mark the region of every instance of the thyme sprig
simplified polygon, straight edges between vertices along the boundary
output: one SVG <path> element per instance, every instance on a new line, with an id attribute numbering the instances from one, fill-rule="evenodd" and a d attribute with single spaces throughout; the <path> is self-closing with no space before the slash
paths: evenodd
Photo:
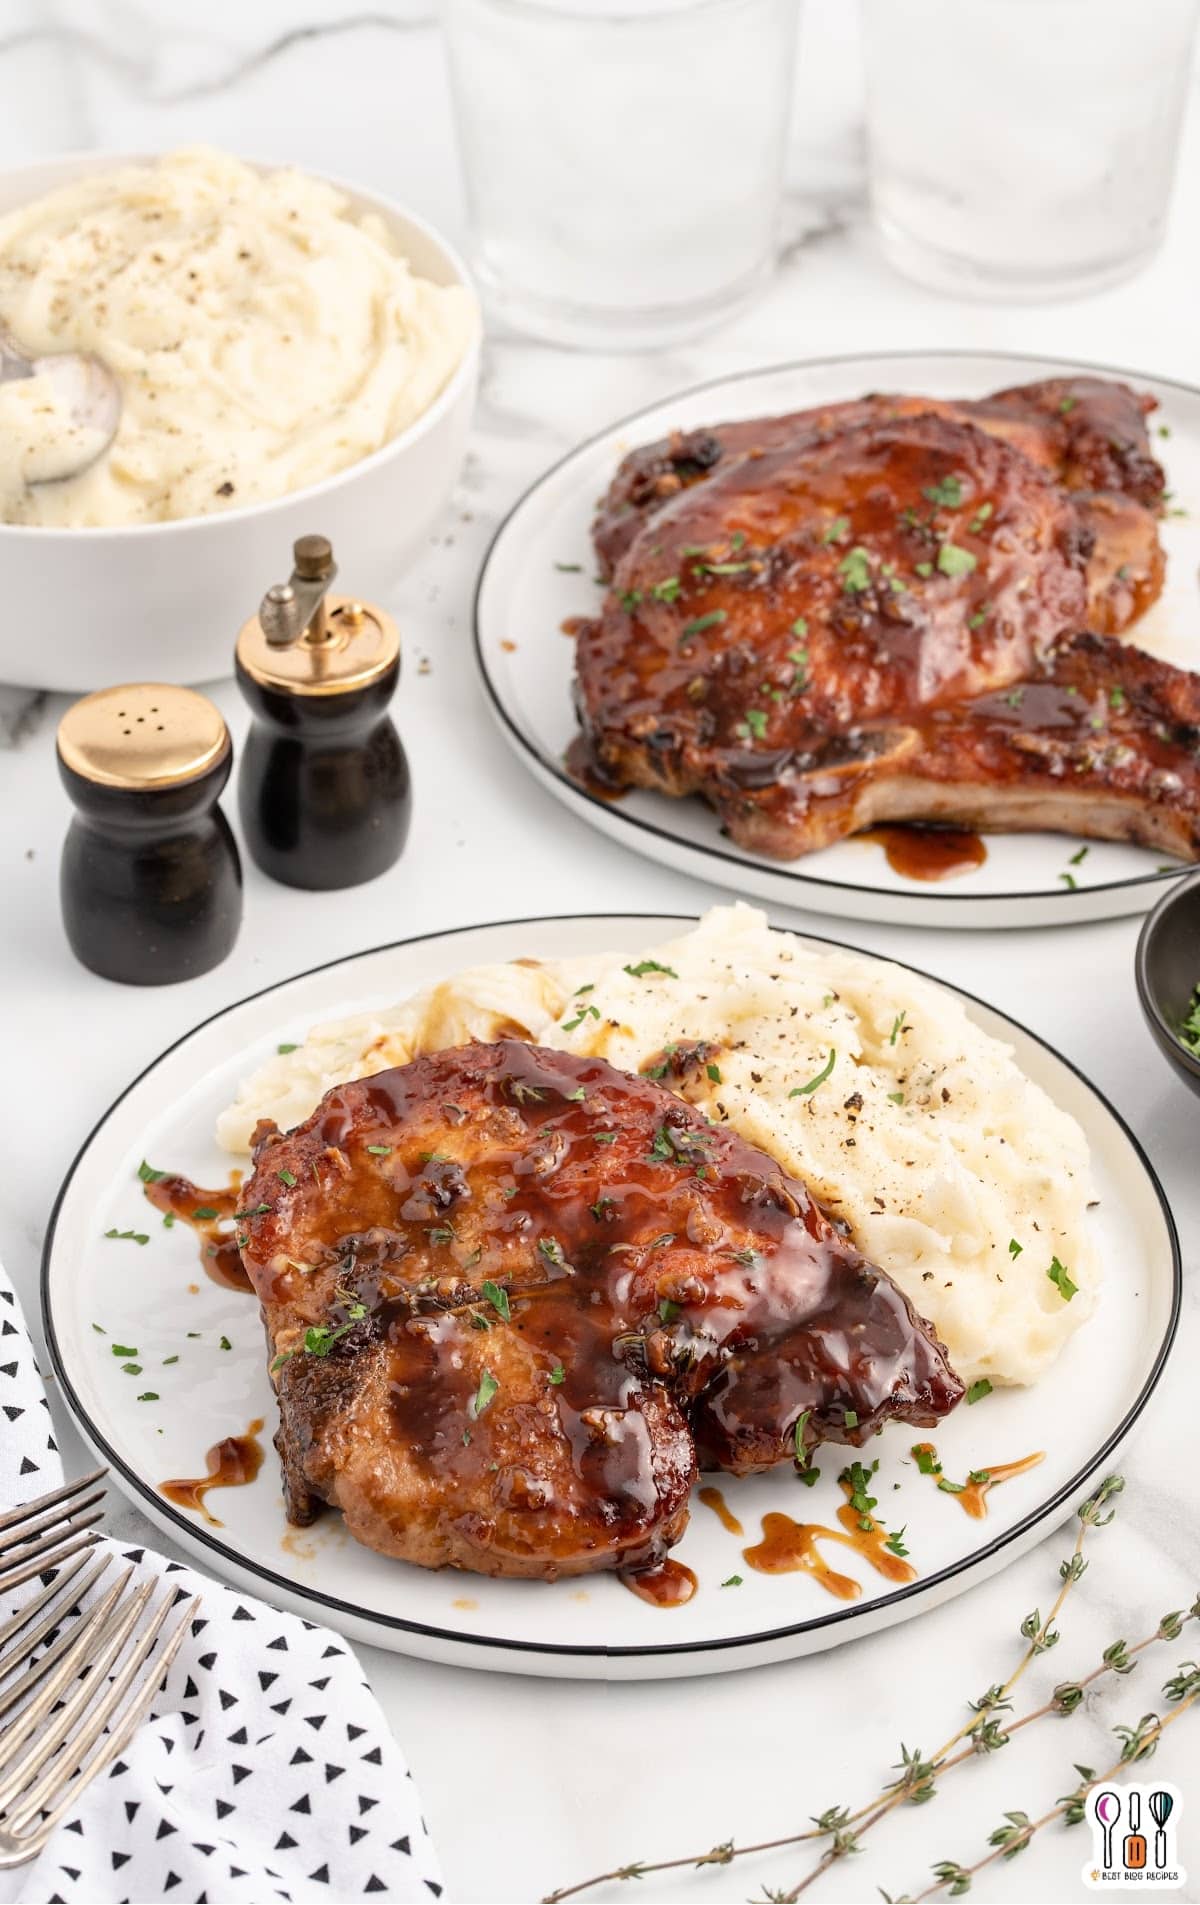
<path id="1" fill-rule="evenodd" d="M 1089 1532 L 1109 1525 L 1116 1511 L 1110 1505 L 1124 1488 L 1123 1477 L 1109 1476 L 1077 1510 L 1079 1525 L 1072 1553 L 1059 1564 L 1059 1589 L 1044 1621 L 1037 1609 L 1025 1617 L 1019 1628 L 1027 1646 L 1005 1682 L 991 1686 L 970 1706 L 972 1715 L 930 1756 L 901 1744 L 901 1759 L 895 1770 L 900 1775 L 854 1812 L 835 1806 L 814 1817 L 808 1829 L 739 1847 L 731 1839 L 702 1852 L 654 1862 L 635 1861 L 546 1894 L 541 1905 L 556 1905 L 599 1885 L 687 1867 L 697 1868 L 822 1840 L 829 1841 L 814 1868 L 790 1891 L 764 1892 L 764 1898 L 792 1905 L 830 1865 L 858 1850 L 862 1837 L 901 1803 L 922 1804 L 934 1797 L 938 1778 L 956 1766 L 1002 1747 L 1016 1731 L 1051 1713 L 1068 1717 L 1082 1702 L 1084 1690 L 1104 1674 L 1130 1672 L 1139 1653 L 1159 1639 L 1177 1638 L 1185 1619 L 1200 1619 L 1200 1598 L 1190 1610 L 1164 1615 L 1154 1632 L 1131 1648 L 1121 1640 L 1106 1649 L 1100 1664 L 1080 1680 L 1060 1683 L 1046 1702 L 1021 1717 L 1001 1723 L 997 1716 L 1011 1709 L 1011 1693 L 1034 1660 L 1057 1644 L 1060 1635 L 1056 1625 L 1070 1592 L 1088 1566 L 1082 1550 Z"/>
<path id="2" fill-rule="evenodd" d="M 915 1895 L 901 1895 L 908 1905 L 919 1905 L 945 1891 L 951 1898 L 966 1895 L 976 1874 L 999 1859 L 1010 1860 L 1026 1849 L 1038 1832 L 1060 1818 L 1068 1826 L 1081 1823 L 1086 1815 L 1086 1798 L 1095 1787 L 1113 1782 L 1129 1766 L 1152 1757 L 1168 1727 L 1200 1699 L 1200 1663 L 1186 1661 L 1164 1685 L 1162 1691 L 1173 1710 L 1163 1716 L 1148 1712 L 1134 1725 L 1117 1724 L 1112 1730 L 1121 1747 L 1113 1763 L 1101 1772 L 1077 1764 L 1074 1769 L 1080 1776 L 1079 1784 L 1036 1820 L 1023 1811 L 1005 1812 L 1003 1822 L 988 1837 L 989 1851 L 968 1867 L 945 1859 L 933 1865 L 934 1882 Z M 1197 1617 L 1196 1605 L 1187 1617 Z M 1150 1640 L 1163 1637 L 1160 1629 Z"/>

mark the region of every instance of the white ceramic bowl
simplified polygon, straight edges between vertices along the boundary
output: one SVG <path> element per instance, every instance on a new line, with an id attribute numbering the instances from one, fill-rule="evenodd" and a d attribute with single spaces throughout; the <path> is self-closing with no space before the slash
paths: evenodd
<path id="1" fill-rule="evenodd" d="M 334 545 L 343 587 L 368 599 L 384 600 L 443 508 L 463 460 L 477 381 L 480 346 L 477 338 L 432 406 L 385 447 L 328 479 L 272 501 L 178 522 L 112 528 L 67 529 L 0 525 L 0 570 L 4 599 L 0 630 L 0 683 L 77 692 L 138 678 L 191 684 L 230 675 L 235 637 L 269 585 L 289 575 L 293 540 L 306 533 L 325 534 Z M 382 215 L 417 272 L 438 284 L 472 283 L 459 256 L 430 226 L 390 201 L 334 180 L 356 209 Z M 129 162 L 129 156 L 88 152 L 0 174 L 0 214 L 79 176 Z"/>

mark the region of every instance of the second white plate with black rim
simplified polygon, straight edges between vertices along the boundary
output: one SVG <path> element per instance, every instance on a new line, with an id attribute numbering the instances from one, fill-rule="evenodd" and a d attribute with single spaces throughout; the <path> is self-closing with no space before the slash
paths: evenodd
<path id="1" fill-rule="evenodd" d="M 855 838 L 792 862 L 773 861 L 733 845 L 701 799 L 674 800 L 640 789 L 606 802 L 569 777 L 563 759 L 577 728 L 572 705 L 573 645 L 561 632 L 565 619 L 594 612 L 601 599 L 589 533 L 596 503 L 626 451 L 669 432 L 744 416 L 767 415 L 884 390 L 971 397 L 1043 377 L 1098 374 L 1123 379 L 1158 399 L 1154 442 L 1172 485 L 1171 512 L 1162 526 L 1169 571 L 1163 596 L 1136 628 L 1138 645 L 1183 667 L 1200 667 L 1200 389 L 1132 371 L 1013 353 L 903 352 L 799 362 L 725 378 L 678 394 L 621 421 L 577 448 L 545 474 L 515 506 L 494 537 L 479 578 L 475 611 L 475 649 L 491 709 L 520 760 L 560 801 L 601 831 L 653 859 L 750 897 L 849 918 L 942 927 L 1005 928 L 1086 922 L 1145 911 L 1182 867 L 1138 847 L 1051 834 L 990 834 L 982 866 L 937 885 L 911 880 L 891 870 L 878 842 Z"/>
<path id="2" fill-rule="evenodd" d="M 548 1584 L 423 1571 L 362 1549 L 331 1513 L 305 1532 L 288 1528 L 270 1442 L 276 1412 L 255 1300 L 210 1281 L 198 1266 L 196 1237 L 181 1223 L 169 1229 L 144 1199 L 137 1169 L 143 1157 L 201 1183 L 223 1182 L 230 1160 L 214 1146 L 213 1121 L 248 1072 L 312 1025 L 396 1001 L 471 964 L 528 957 L 557 958 L 613 949 L 629 955 L 686 929 L 678 917 L 592 915 L 504 922 L 416 939 L 349 957 L 275 986 L 210 1018 L 162 1054 L 106 1112 L 71 1167 L 51 1218 L 43 1265 L 43 1324 L 62 1393 L 85 1437 L 137 1505 L 195 1559 L 247 1590 L 362 1640 L 443 1662 L 545 1675 L 647 1679 L 726 1670 L 804 1655 L 926 1612 L 1017 1558 L 1065 1518 L 1116 1462 L 1160 1378 L 1175 1330 L 1182 1281 L 1174 1225 L 1157 1179 L 1132 1134 L 1095 1088 L 1050 1048 L 1002 1014 L 962 994 L 973 1021 L 1011 1046 L 1021 1067 L 1081 1123 L 1092 1149 L 1100 1203 L 1091 1214 L 1106 1276 L 1097 1310 L 1037 1387 L 996 1392 L 939 1425 L 937 1447 L 948 1477 L 1045 1450 L 1042 1463 L 991 1494 L 989 1519 L 973 1522 L 911 1462 L 913 1432 L 895 1424 L 871 1445 L 880 1518 L 903 1535 L 918 1578 L 897 1588 L 851 1557 L 862 1596 L 843 1604 L 805 1574 L 756 1575 L 741 1557 L 771 1510 L 827 1524 L 843 1498 L 835 1482 L 842 1458 L 831 1449 L 816 1487 L 801 1490 L 790 1468 L 721 1486 L 746 1536 L 734 1537 L 698 1502 L 676 1555 L 696 1572 L 700 1588 L 688 1606 L 660 1610 L 633 1596 L 611 1574 Z M 266 1457 L 255 1483 L 211 1496 L 217 1528 L 166 1500 L 158 1487 L 166 1477 L 203 1475 L 205 1450 L 261 1418 Z"/>

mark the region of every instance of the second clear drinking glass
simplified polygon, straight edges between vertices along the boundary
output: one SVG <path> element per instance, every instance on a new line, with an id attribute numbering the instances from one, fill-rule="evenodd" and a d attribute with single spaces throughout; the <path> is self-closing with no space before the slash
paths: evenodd
<path id="1" fill-rule="evenodd" d="M 1187 87 L 1198 0 L 864 0 L 872 208 L 885 252 L 899 270 L 937 288 L 966 295 L 1036 299 L 1083 294 L 1129 276 L 1155 251 L 1165 227 Z"/>
<path id="2" fill-rule="evenodd" d="M 519 327 L 554 341 L 601 349 L 642 348 L 700 333 L 738 305 L 773 269 L 800 0 L 444 0 L 453 89 L 473 237 L 473 260 L 490 308 Z"/>

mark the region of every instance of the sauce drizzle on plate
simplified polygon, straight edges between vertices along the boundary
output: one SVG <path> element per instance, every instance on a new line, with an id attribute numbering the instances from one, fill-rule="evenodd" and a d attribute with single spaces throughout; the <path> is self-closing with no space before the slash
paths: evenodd
<path id="1" fill-rule="evenodd" d="M 977 833 L 949 827 L 884 824 L 865 831 L 856 837 L 882 845 L 890 867 L 903 878 L 925 882 L 936 882 L 960 875 L 983 865 L 987 857 L 987 846 Z"/>
<path id="2" fill-rule="evenodd" d="M 683 1563 L 669 1558 L 652 1568 L 638 1573 L 628 1573 L 621 1576 L 624 1585 L 637 1596 L 652 1605 L 661 1608 L 670 1608 L 684 1605 L 692 1599 L 698 1586 L 697 1578 L 693 1571 Z"/>
<path id="3" fill-rule="evenodd" d="M 247 1293 L 253 1288 L 243 1266 L 234 1231 L 221 1227 L 235 1217 L 238 1208 L 242 1179 L 241 1171 L 233 1171 L 227 1188 L 223 1190 L 200 1189 L 183 1175 L 165 1174 L 145 1184 L 145 1195 L 157 1209 L 187 1224 L 199 1238 L 201 1262 L 209 1279 L 225 1288 Z"/>
<path id="4" fill-rule="evenodd" d="M 199 1513 L 210 1526 L 219 1527 L 224 1525 L 208 1511 L 205 1498 L 212 1488 L 244 1486 L 254 1481 L 262 1464 L 264 1451 L 257 1438 L 263 1427 L 263 1419 L 253 1419 L 244 1435 L 224 1438 L 208 1450 L 205 1456 L 207 1475 L 202 1478 L 168 1480 L 159 1484 L 160 1493 L 176 1505 Z"/>
<path id="5" fill-rule="evenodd" d="M 1045 1451 L 1036 1452 L 1012 1462 L 991 1465 L 970 1472 L 965 1483 L 955 1483 L 944 1477 L 934 1444 L 919 1443 L 912 1450 L 922 1472 L 932 1477 L 940 1491 L 954 1497 L 967 1515 L 974 1519 L 985 1519 L 988 1513 L 987 1497 L 991 1488 L 1028 1471 L 1044 1460 Z"/>
<path id="6" fill-rule="evenodd" d="M 806 1571 L 830 1594 L 845 1601 L 859 1598 L 863 1589 L 858 1581 L 829 1567 L 820 1551 L 820 1542 L 832 1541 L 850 1547 L 886 1578 L 900 1584 L 917 1579 L 917 1568 L 886 1545 L 893 1537 L 870 1513 L 860 1513 L 849 1498 L 853 1489 L 843 1478 L 841 1486 L 849 1499 L 837 1510 L 840 1530 L 815 1523 L 802 1523 L 781 1512 L 771 1512 L 762 1517 L 763 1540 L 743 1551 L 745 1562 L 756 1571 L 771 1574 Z"/>

